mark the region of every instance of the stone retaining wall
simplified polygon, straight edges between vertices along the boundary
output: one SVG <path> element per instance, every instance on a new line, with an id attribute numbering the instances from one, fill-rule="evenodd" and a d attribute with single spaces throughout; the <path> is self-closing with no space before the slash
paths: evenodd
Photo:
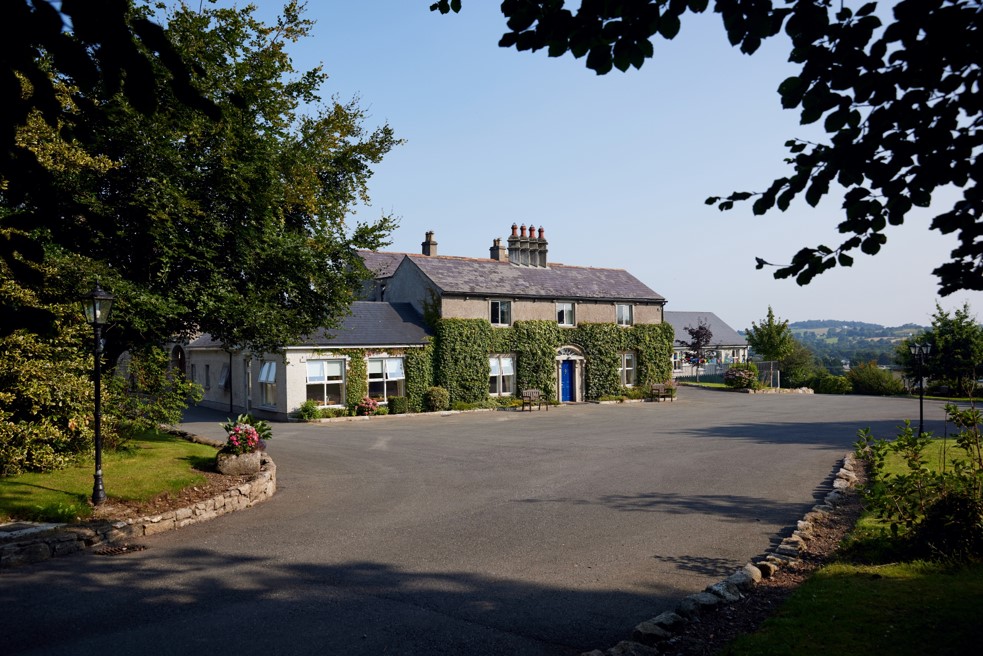
<path id="1" fill-rule="evenodd" d="M 224 514 L 251 507 L 272 497 L 276 490 L 276 466 L 268 454 L 264 453 L 261 462 L 261 469 L 252 479 L 210 499 L 192 505 L 162 514 L 126 520 L 89 522 L 76 525 L 67 525 L 0 544 L 0 571 L 8 567 L 39 562 L 54 557 L 76 553 L 88 548 L 111 544 L 177 529 L 213 519 Z"/>

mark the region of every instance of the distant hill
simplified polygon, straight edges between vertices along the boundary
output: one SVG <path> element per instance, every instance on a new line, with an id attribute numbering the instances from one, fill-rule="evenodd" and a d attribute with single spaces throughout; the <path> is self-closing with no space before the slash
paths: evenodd
<path id="1" fill-rule="evenodd" d="M 928 328 L 912 323 L 894 327 L 887 327 L 877 324 L 855 321 L 829 320 L 809 320 L 790 323 L 789 327 L 797 339 L 815 353 L 818 358 L 831 370 L 835 371 L 841 361 L 845 360 L 854 365 L 874 361 L 881 365 L 894 365 L 895 352 L 899 343 L 906 338 L 922 332 Z"/>

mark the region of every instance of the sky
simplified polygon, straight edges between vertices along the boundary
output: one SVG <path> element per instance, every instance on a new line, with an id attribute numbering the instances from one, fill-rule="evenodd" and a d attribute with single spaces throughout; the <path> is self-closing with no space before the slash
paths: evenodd
<path id="1" fill-rule="evenodd" d="M 875 258 L 856 253 L 854 267 L 830 270 L 805 287 L 755 268 L 755 256 L 783 264 L 801 247 L 841 243 L 839 198 L 812 208 L 802 202 L 783 212 L 754 217 L 748 204 L 725 213 L 703 203 L 708 196 L 763 189 L 786 172 L 784 143 L 792 137 L 822 139 L 816 126 L 799 126 L 797 113 L 782 109 L 776 87 L 797 70 L 787 62 L 788 42 L 773 38 L 751 57 L 729 46 L 718 15 L 685 16 L 680 34 L 671 42 L 656 42 L 655 56 L 640 69 L 598 76 L 570 55 L 559 58 L 498 47 L 506 23 L 495 0 L 465 0 L 461 14 L 429 12 L 430 0 L 310 0 L 306 16 L 316 21 L 312 36 L 290 48 L 297 70 L 323 65 L 329 77 L 321 93 L 325 100 L 358 98 L 370 129 L 387 122 L 404 142 L 375 167 L 370 183 L 371 207 L 359 207 L 354 219 L 370 220 L 391 212 L 400 221 L 387 250 L 418 253 L 426 231 L 434 231 L 439 254 L 487 258 L 493 238 L 507 238 L 513 223 L 545 228 L 551 263 L 626 269 L 668 300 L 667 310 L 713 312 L 738 331 L 765 317 L 769 304 L 780 318 L 795 321 L 822 319 L 861 321 L 894 326 L 910 322 L 928 326 L 937 301 L 948 311 L 968 302 L 976 314 L 983 309 L 983 292 L 966 292 L 939 299 L 933 269 L 947 260 L 956 240 L 928 230 L 931 213 L 908 217 L 905 225 L 888 232 L 888 243 Z M 283 2 L 257 0 L 259 16 L 272 23 Z"/>

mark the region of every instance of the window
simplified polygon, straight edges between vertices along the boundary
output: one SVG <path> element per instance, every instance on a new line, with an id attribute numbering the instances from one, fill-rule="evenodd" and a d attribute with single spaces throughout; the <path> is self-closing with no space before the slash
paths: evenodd
<path id="1" fill-rule="evenodd" d="M 275 406 L 277 402 L 276 391 L 276 362 L 262 362 L 258 382 L 259 382 L 261 394 L 261 404 L 268 406 Z"/>
<path id="2" fill-rule="evenodd" d="M 633 386 L 635 383 L 635 357 L 634 353 L 620 353 L 619 373 L 622 386 Z"/>
<path id="3" fill-rule="evenodd" d="M 674 351 L 672 359 L 673 365 L 673 369 L 677 371 L 681 371 L 683 363 L 681 354 Z"/>
<path id="4" fill-rule="evenodd" d="M 387 402 L 390 396 L 404 396 L 404 376 L 403 358 L 370 358 L 368 362 L 368 373 L 369 397 L 381 402 Z"/>
<path id="5" fill-rule="evenodd" d="M 617 320 L 617 324 L 621 326 L 629 326 L 633 325 L 633 306 L 629 304 L 617 304 L 616 308 Z"/>
<path id="6" fill-rule="evenodd" d="M 223 363 L 218 382 L 219 387 L 225 390 L 230 389 L 230 372 L 229 365 Z"/>
<path id="7" fill-rule="evenodd" d="M 490 322 L 494 325 L 511 325 L 511 301 L 490 301 Z"/>
<path id="8" fill-rule="evenodd" d="M 345 404 L 345 362 L 342 358 L 332 360 L 308 360 L 306 364 L 307 374 L 306 398 L 317 402 L 319 406 L 340 405 Z"/>
<path id="9" fill-rule="evenodd" d="M 557 317 L 557 322 L 559 325 L 570 326 L 574 325 L 574 303 L 556 303 Z"/>
<path id="10" fill-rule="evenodd" d="M 513 394 L 515 377 L 513 357 L 509 355 L 497 355 L 489 357 L 490 372 L 489 387 L 489 394 L 493 396 L 505 396 Z"/>
<path id="11" fill-rule="evenodd" d="M 204 366 L 204 389 L 210 389 L 210 365 L 206 364 Z"/>
<path id="12" fill-rule="evenodd" d="M 190 378 L 191 382 L 197 382 L 197 377 L 196 366 L 195 364 L 191 364 L 190 371 Z"/>

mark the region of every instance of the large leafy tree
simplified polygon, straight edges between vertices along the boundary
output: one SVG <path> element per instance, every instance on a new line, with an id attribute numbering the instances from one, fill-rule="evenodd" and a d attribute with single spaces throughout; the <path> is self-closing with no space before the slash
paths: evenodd
<path id="1" fill-rule="evenodd" d="M 769 369 L 770 380 L 774 381 L 774 362 L 783 360 L 793 354 L 796 348 L 796 342 L 787 321 L 776 317 L 771 306 L 769 306 L 766 317 L 761 323 L 752 322 L 752 326 L 746 330 L 746 338 L 752 350 L 770 363 Z"/>
<path id="2" fill-rule="evenodd" d="M 0 223 L 0 274 L 30 288 L 42 285 L 44 249 L 35 230 L 50 216 L 48 202 L 58 198 L 51 184 L 49 164 L 23 135 L 25 127 L 36 131 L 42 122 L 70 142 L 84 135 L 89 120 L 103 111 L 99 98 L 106 94 L 122 93 L 136 110 L 151 115 L 158 107 L 159 85 L 167 85 L 175 99 L 216 119 L 220 109 L 192 86 L 190 72 L 160 28 L 143 13 L 132 11 L 130 0 L 8 0 L 0 5 L 0 189 L 4 194 Z M 36 331 L 50 329 L 58 320 L 55 312 L 36 306 L 28 306 L 7 296 L 0 307 L 0 336 L 25 327 Z"/>
<path id="3" fill-rule="evenodd" d="M 721 16 L 729 43 L 752 55 L 764 40 L 784 32 L 791 40 L 790 61 L 802 67 L 778 86 L 782 107 L 799 111 L 802 124 L 822 123 L 828 138 L 823 142 L 788 140 L 790 172 L 756 193 L 744 191 L 706 200 L 724 210 L 752 198 L 754 214 L 787 209 L 797 197 L 814 206 L 831 193 L 842 196 L 841 243 L 803 248 L 774 272 L 777 278 L 793 277 L 803 285 L 834 266 L 851 266 L 855 250 L 874 256 L 887 241 L 887 227 L 901 225 L 914 207 L 937 207 L 931 228 L 959 239 L 950 259 L 935 269 L 943 296 L 961 289 L 983 290 L 983 194 L 979 186 L 983 173 L 979 158 L 983 137 L 981 131 L 983 35 L 983 15 L 980 0 L 900 0 L 892 4 L 886 25 L 876 2 L 852 2 L 841 0 L 715 0 L 712 10 Z M 586 58 L 586 66 L 599 74 L 639 67 L 654 54 L 653 40 L 676 38 L 686 13 L 703 13 L 709 6 L 709 0 L 583 0 L 575 11 L 566 8 L 564 0 L 504 0 L 501 5 L 508 27 L 500 46 Z M 461 10 L 461 0 L 439 0 L 430 7 L 444 13 Z M 937 193 L 946 188 L 962 189 L 962 198 L 950 204 L 942 203 Z M 770 264 L 757 258 L 758 269 Z"/>
<path id="4" fill-rule="evenodd" d="M 112 350 L 201 331 L 211 333 L 231 349 L 275 350 L 345 313 L 365 272 L 355 249 L 379 247 L 394 223 L 389 217 L 352 226 L 345 219 L 358 199 L 366 202 L 370 167 L 398 142 L 387 125 L 370 132 L 362 126 L 364 115 L 355 103 L 321 102 L 317 92 L 327 76 L 320 70 L 294 71 L 288 52 L 289 44 L 307 36 L 310 25 L 296 2 L 289 2 L 276 25 L 266 26 L 255 18 L 252 9 L 193 9 L 182 4 L 166 17 L 166 35 L 182 59 L 195 65 L 194 83 L 223 113 L 218 122 L 187 105 L 167 84 L 158 86 L 158 111 L 147 115 L 111 86 L 101 85 L 92 90 L 100 110 L 87 119 L 84 149 L 113 163 L 104 172 L 89 167 L 66 174 L 48 170 L 54 200 L 46 197 L 43 224 L 35 229 L 59 275 L 49 288 L 54 296 L 71 297 L 98 278 L 119 297 L 108 342 Z M 20 202 L 30 210 L 41 207 L 42 201 L 29 195 Z"/>
<path id="5" fill-rule="evenodd" d="M 977 321 L 967 303 L 953 312 L 945 311 L 937 304 L 931 327 L 920 335 L 906 339 L 898 347 L 896 354 L 898 362 L 910 378 L 915 379 L 924 376 L 940 384 L 946 385 L 962 396 L 971 396 L 975 390 L 977 377 L 983 370 L 983 327 Z M 924 369 L 920 367 L 910 349 L 914 344 L 930 346 L 930 351 L 924 362 Z"/>

